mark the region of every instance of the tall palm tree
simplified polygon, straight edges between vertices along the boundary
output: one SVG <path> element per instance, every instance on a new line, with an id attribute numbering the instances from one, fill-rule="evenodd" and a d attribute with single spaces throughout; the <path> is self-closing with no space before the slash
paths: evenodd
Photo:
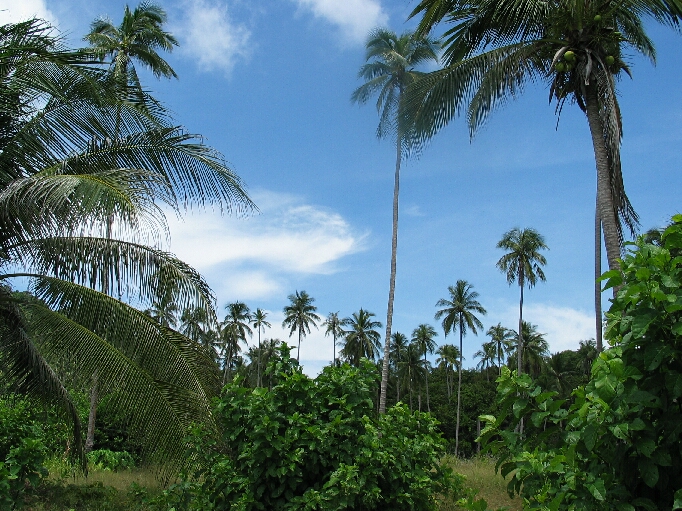
<path id="1" fill-rule="evenodd" d="M 416 65 L 431 62 L 437 62 L 436 42 L 428 37 L 419 37 L 410 32 L 406 32 L 399 36 L 390 30 L 379 28 L 370 32 L 366 45 L 365 65 L 360 68 L 359 77 L 367 81 L 355 90 L 351 97 L 352 101 L 363 104 L 376 94 L 378 94 L 377 107 L 380 117 L 377 133 L 378 138 L 390 137 L 395 139 L 396 153 L 394 184 L 391 265 L 384 351 L 379 408 L 379 413 L 385 413 L 391 332 L 394 300 L 397 254 L 399 197 L 399 182 L 401 162 L 410 149 L 412 137 L 404 131 L 399 122 L 404 92 L 422 73 L 415 70 Z"/>
<path id="2" fill-rule="evenodd" d="M 350 327 L 343 331 L 343 347 L 340 353 L 351 365 L 358 366 L 362 357 L 374 361 L 381 349 L 380 340 L 382 335 L 375 329 L 383 327 L 382 322 L 371 319 L 376 315 L 361 308 L 358 312 L 353 313 L 351 317 L 344 320 L 344 325 Z"/>
<path id="3" fill-rule="evenodd" d="M 121 141 L 109 138 L 119 110 L 119 100 L 101 70 L 88 65 L 88 55 L 63 48 L 45 23 L 34 20 L 0 27 L 0 49 L 3 71 L 0 81 L 0 329 L 0 362 L 5 380 L 14 390 L 61 402 L 73 426 L 76 453 L 83 455 L 80 420 L 69 393 L 51 367 L 67 354 L 83 378 L 96 374 L 101 389 L 119 389 L 114 405 L 132 415 L 131 429 L 144 435 L 146 454 L 161 463 L 183 458 L 185 448 L 182 440 L 191 422 L 212 422 L 210 400 L 219 385 L 208 353 L 203 348 L 128 305 L 133 302 L 145 309 L 158 297 L 158 290 L 173 283 L 178 288 L 174 298 L 179 309 L 198 306 L 214 316 L 212 292 L 200 275 L 166 251 L 140 243 L 147 232 L 165 232 L 166 224 L 160 202 L 177 211 L 186 205 L 212 203 L 227 209 L 250 209 L 252 205 L 238 177 L 226 167 L 221 156 L 173 126 L 151 127 L 133 100 L 121 105 Z M 15 279 L 29 279 L 35 299 L 12 293 Z M 107 219 L 114 217 L 117 231 L 110 234 Z M 119 299 L 108 295 L 114 289 Z"/>
<path id="4" fill-rule="evenodd" d="M 152 302 L 151 306 L 143 312 L 154 319 L 163 326 L 175 329 L 178 323 L 177 314 L 179 310 L 174 298 L 175 290 L 172 284 L 168 286 L 164 286 L 159 290 L 159 294 Z"/>
<path id="5" fill-rule="evenodd" d="M 290 304 L 284 307 L 285 318 L 281 325 L 290 329 L 290 338 L 294 332 L 298 331 L 298 339 L 297 362 L 299 362 L 300 352 L 300 345 L 302 337 L 309 333 L 311 325 L 317 328 L 317 322 L 321 319 L 315 312 L 318 308 L 313 305 L 314 299 L 308 295 L 306 291 L 297 292 L 296 290 L 295 294 L 289 295 Z"/>
<path id="6" fill-rule="evenodd" d="M 432 326 L 427 324 L 420 324 L 412 333 L 412 337 L 411 342 L 415 343 L 424 357 L 425 379 L 426 388 L 427 410 L 430 413 L 430 403 L 428 379 L 427 353 L 432 354 L 435 350 L 437 345 L 434 339 L 438 334 Z"/>
<path id="7" fill-rule="evenodd" d="M 449 299 L 441 299 L 436 303 L 436 307 L 444 307 L 435 313 L 435 319 L 442 319 L 442 325 L 446 338 L 449 332 L 455 333 L 459 329 L 459 347 L 460 357 L 457 400 L 455 457 L 458 453 L 459 439 L 460 409 L 461 396 L 462 364 L 463 337 L 468 329 L 477 336 L 477 328 L 483 329 L 483 325 L 475 314 L 486 315 L 486 311 L 477 300 L 479 294 L 473 290 L 473 286 L 464 280 L 458 280 L 455 286 L 449 286 L 448 290 L 450 295 Z"/>
<path id="8" fill-rule="evenodd" d="M 207 322 L 209 321 L 209 317 L 205 309 L 200 307 L 184 308 L 180 320 L 181 320 L 180 331 L 182 334 L 200 344 L 204 338 L 207 331 Z"/>
<path id="9" fill-rule="evenodd" d="M 322 326 L 326 327 L 325 332 L 325 336 L 332 335 L 333 341 L 333 356 L 332 365 L 335 366 L 336 364 L 336 351 L 337 339 L 343 336 L 344 332 L 342 326 L 344 326 L 344 320 L 338 317 L 339 312 L 330 312 L 327 317 Z"/>
<path id="10" fill-rule="evenodd" d="M 517 369 L 519 376 L 522 372 L 522 364 L 524 339 L 523 338 L 523 316 L 524 284 L 530 289 L 536 284 L 538 280 L 545 281 L 546 279 L 542 268 L 546 263 L 546 259 L 539 251 L 548 249 L 543 236 L 531 228 L 524 229 L 515 228 L 503 234 L 502 238 L 496 246 L 508 252 L 500 258 L 496 264 L 499 270 L 506 274 L 508 285 L 517 282 L 520 288 L 518 346 L 517 350 L 521 355 L 517 357 L 518 365 Z"/>
<path id="11" fill-rule="evenodd" d="M 425 33 L 445 19 L 454 24 L 446 33 L 445 67 L 423 83 L 423 90 L 417 92 L 422 125 L 430 136 L 466 107 L 471 133 L 483 124 L 490 112 L 518 94 L 525 82 L 543 80 L 550 86 L 550 98 L 556 98 L 558 113 L 567 100 L 574 101 L 586 115 L 592 139 L 597 171 L 598 220 L 601 221 L 610 269 L 617 269 L 622 233 L 619 218 L 633 231 L 639 221 L 624 191 L 620 161 L 621 117 L 616 95 L 615 79 L 623 73 L 631 74 L 622 56 L 629 48 L 654 61 L 655 49 L 644 29 L 643 19 L 648 18 L 677 27 L 682 16 L 681 3 L 676 0 L 627 0 L 606 4 L 589 0 L 501 0 L 496 2 L 455 0 L 422 0 L 410 15 L 423 14 L 418 33 Z"/>
<path id="12" fill-rule="evenodd" d="M 455 367 L 457 367 L 459 371 L 460 363 L 460 359 L 464 360 L 457 345 L 445 344 L 440 346 L 436 352 L 438 356 L 436 363 L 445 370 L 447 391 L 448 397 L 448 402 L 450 402 L 453 391 L 454 381 L 454 376 L 453 372 Z"/>
<path id="13" fill-rule="evenodd" d="M 261 357 L 262 352 L 261 345 L 261 329 L 264 329 L 266 327 L 271 327 L 270 323 L 266 321 L 267 313 L 263 310 L 258 308 L 252 316 L 252 326 L 256 328 L 258 332 L 258 350 L 257 373 L 257 386 L 261 387 L 261 376 L 262 372 Z"/>
<path id="14" fill-rule="evenodd" d="M 424 14 L 417 32 L 425 33 L 444 20 L 456 24 L 446 32 L 445 68 L 435 73 L 415 91 L 413 102 L 421 117 L 417 123 L 428 138 L 468 106 L 467 113 L 471 134 L 480 126 L 494 109 L 519 93 L 526 82 L 545 81 L 557 103 L 556 112 L 560 113 L 566 101 L 575 102 L 586 115 L 591 136 L 597 174 L 595 225 L 595 279 L 601 275 L 601 248 L 602 230 L 610 269 L 617 269 L 623 240 L 622 223 L 634 234 L 638 224 L 638 218 L 625 192 L 620 155 L 622 120 L 617 98 L 616 78 L 630 72 L 624 58 L 627 50 L 633 50 L 655 62 L 655 48 L 645 32 L 643 21 L 646 17 L 677 28 L 682 17 L 682 4 L 677 0 L 625 0 L 610 4 L 588 0 L 502 0 L 497 2 L 453 0 L 422 0 L 410 15 Z M 595 316 L 597 336 L 597 348 L 601 351 L 601 288 L 595 284 Z"/>
<path id="15" fill-rule="evenodd" d="M 516 337 L 514 331 L 502 326 L 500 322 L 497 325 L 490 327 L 486 333 L 491 338 L 491 342 L 495 344 L 495 355 L 497 358 L 497 362 L 499 374 L 501 374 L 502 360 L 511 349 L 511 343 Z"/>
<path id="16" fill-rule="evenodd" d="M 390 358 L 396 371 L 396 403 L 400 401 L 400 380 L 399 369 L 408 345 L 409 343 L 407 337 L 403 334 L 399 332 L 393 332 L 391 339 L 391 345 Z"/>

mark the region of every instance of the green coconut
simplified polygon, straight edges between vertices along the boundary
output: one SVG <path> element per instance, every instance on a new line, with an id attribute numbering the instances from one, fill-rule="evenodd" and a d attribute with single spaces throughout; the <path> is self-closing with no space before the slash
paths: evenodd
<path id="1" fill-rule="evenodd" d="M 615 59 L 614 56 L 610 55 L 608 56 L 607 56 L 605 60 L 607 65 L 610 66 L 614 64 L 615 63 Z"/>
<path id="2" fill-rule="evenodd" d="M 594 16 L 594 21 L 596 22 L 600 22 L 602 18 L 602 16 L 598 14 Z"/>
<path id="3" fill-rule="evenodd" d="M 564 53 L 564 59 L 568 62 L 572 62 L 574 61 L 576 57 L 574 52 L 570 50 L 569 50 Z"/>
<path id="4" fill-rule="evenodd" d="M 557 72 L 562 72 L 564 71 L 566 67 L 562 62 L 558 62 L 555 66 Z"/>

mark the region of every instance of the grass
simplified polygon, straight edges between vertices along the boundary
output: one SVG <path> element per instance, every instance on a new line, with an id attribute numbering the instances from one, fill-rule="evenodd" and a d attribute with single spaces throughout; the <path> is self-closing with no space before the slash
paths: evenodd
<path id="1" fill-rule="evenodd" d="M 476 499 L 482 498 L 486 500 L 489 508 L 494 510 L 505 507 L 511 511 L 519 511 L 523 509 L 523 501 L 517 496 L 513 499 L 509 497 L 506 490 L 507 482 L 501 475 L 495 473 L 495 462 L 488 458 L 459 459 L 449 455 L 444 461 L 449 466 L 457 473 L 462 474 L 466 477 L 465 485 L 477 491 Z M 440 511 L 452 511 L 459 509 L 453 505 L 443 504 Z"/>

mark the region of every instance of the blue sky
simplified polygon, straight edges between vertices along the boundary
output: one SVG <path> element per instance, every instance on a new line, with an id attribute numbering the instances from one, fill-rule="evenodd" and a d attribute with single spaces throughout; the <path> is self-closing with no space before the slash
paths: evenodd
<path id="1" fill-rule="evenodd" d="M 400 32 L 414 25 L 405 20 L 415 2 L 392 0 L 166 0 L 158 2 L 169 14 L 168 28 L 178 37 L 181 46 L 166 57 L 181 78 L 162 82 L 142 72 L 144 84 L 175 113 L 178 122 L 222 153 L 245 182 L 261 213 L 243 220 L 210 211 L 192 211 L 181 219 L 169 218 L 172 235 L 169 249 L 200 270 L 215 291 L 221 316 L 226 302 L 240 300 L 268 311 L 272 327 L 265 335 L 287 340 L 289 335 L 280 326 L 288 295 L 302 289 L 314 297 L 321 317 L 334 310 L 345 317 L 363 307 L 385 322 L 389 273 L 394 150 L 389 140 L 376 140 L 377 115 L 373 103 L 362 107 L 350 104 L 350 93 L 362 83 L 356 77 L 364 57 L 364 41 L 368 31 L 379 24 Z M 494 113 L 472 142 L 462 119 L 441 132 L 419 159 L 406 161 L 402 171 L 397 284 L 393 328 L 408 335 L 421 323 L 430 323 L 440 331 L 439 343 L 447 342 L 434 316 L 436 303 L 459 278 L 472 283 L 489 315 L 482 318 L 485 329 L 499 322 L 514 329 L 518 312 L 518 286 L 510 286 L 494 265 L 503 253 L 495 247 L 502 234 L 513 227 L 533 227 L 544 235 L 548 244 L 546 281 L 527 292 L 524 317 L 545 333 L 553 351 L 576 348 L 579 340 L 594 337 L 593 302 L 593 235 L 595 168 L 586 119 L 575 105 L 566 105 L 559 124 L 543 84 L 529 85 L 518 99 Z M 618 83 L 624 126 L 622 157 L 626 189 L 645 229 L 663 225 L 672 214 L 680 212 L 682 136 L 680 34 L 652 24 L 648 30 L 658 49 L 657 66 L 633 54 L 630 58 L 634 76 Z M 0 23 L 36 14 L 54 22 L 76 46 L 94 18 L 104 15 L 119 23 L 126 2 L 94 0 L 0 0 Z M 314 374 L 333 357 L 331 340 L 315 329 L 303 342 L 301 356 L 306 372 Z M 465 366 L 477 363 L 472 355 L 487 338 L 482 333 L 465 337 Z"/>

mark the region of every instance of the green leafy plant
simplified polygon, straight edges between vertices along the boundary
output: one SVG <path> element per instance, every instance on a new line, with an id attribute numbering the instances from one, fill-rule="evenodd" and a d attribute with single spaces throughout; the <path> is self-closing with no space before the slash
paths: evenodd
<path id="1" fill-rule="evenodd" d="M 87 456 L 88 459 L 92 464 L 95 469 L 106 471 L 118 471 L 133 468 L 135 465 L 135 460 L 133 456 L 126 451 L 113 451 L 105 449 L 91 451 Z"/>
<path id="2" fill-rule="evenodd" d="M 511 475 L 508 490 L 523 495 L 528 509 L 637 510 L 673 510 L 682 508 L 682 362 L 682 257 L 678 254 L 682 244 L 682 215 L 677 215 L 663 234 L 660 246 L 648 244 L 641 238 L 631 246 L 619 269 L 605 273 L 606 287 L 620 288 L 609 312 L 606 336 L 612 348 L 600 354 L 594 363 L 590 383 L 573 391 L 572 402 L 557 398 L 557 392 L 546 392 L 526 375 L 518 376 L 504 369 L 497 389 L 502 412 L 496 417 L 487 416 L 482 439 L 496 455 L 503 475 Z M 525 418 L 525 431 L 517 426 Z"/>
<path id="3" fill-rule="evenodd" d="M 223 434 L 218 438 L 208 436 L 200 430 L 195 431 L 193 454 L 202 468 L 195 471 L 194 478 L 169 491 L 176 493 L 176 509 L 212 509 L 249 510 L 405 509 L 436 510 L 436 496 L 455 489 L 457 481 L 450 469 L 441 466 L 440 461 L 445 451 L 445 444 L 437 430 L 437 422 L 428 415 L 409 411 L 403 404 L 389 409 L 385 415 L 377 415 L 371 398 L 378 376 L 375 367 L 365 360 L 356 368 L 350 366 L 328 367 L 315 379 L 308 378 L 290 356 L 288 347 L 282 347 L 278 356 L 267 370 L 275 375 L 276 384 L 271 392 L 264 388 L 248 389 L 232 383 L 226 386 L 216 412 Z"/>

